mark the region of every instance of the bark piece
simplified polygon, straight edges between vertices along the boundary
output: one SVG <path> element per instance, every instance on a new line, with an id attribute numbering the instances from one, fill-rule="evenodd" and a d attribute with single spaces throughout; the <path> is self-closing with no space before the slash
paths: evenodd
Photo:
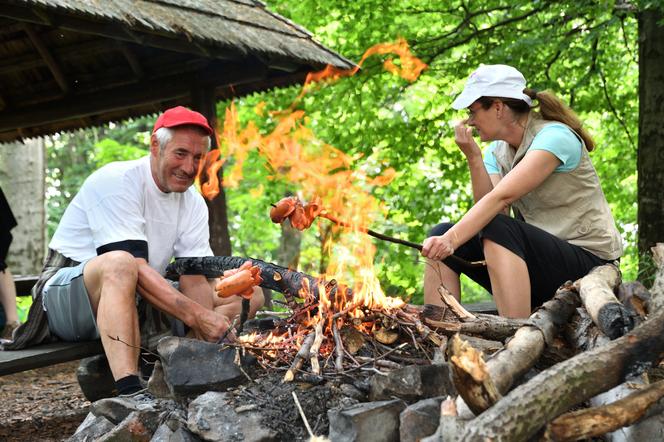
<path id="1" fill-rule="evenodd" d="M 635 281 L 633 282 L 623 283 L 618 288 L 617 296 L 619 301 L 628 308 L 634 311 L 642 320 L 646 318 L 648 311 L 648 304 L 651 298 L 650 292 L 646 288 L 641 282 Z"/>
<path id="2" fill-rule="evenodd" d="M 478 314 L 476 319 L 465 322 L 439 321 L 433 320 L 429 318 L 424 319 L 425 324 L 433 328 L 438 332 L 450 335 L 457 333 L 480 336 L 486 339 L 502 341 L 511 336 L 521 327 L 528 323 L 528 320 L 503 318 L 495 315 L 482 314 Z"/>
<path id="3" fill-rule="evenodd" d="M 578 440 L 602 435 L 637 422 L 645 416 L 649 408 L 664 396 L 664 380 L 645 387 L 641 390 L 611 404 L 599 407 L 567 413 L 553 420 L 547 427 L 545 434 L 545 440 L 567 441 Z"/>
<path id="4" fill-rule="evenodd" d="M 465 309 L 461 305 L 451 293 L 441 285 L 438 288 L 438 292 L 442 301 L 462 320 L 467 319 L 475 319 L 476 317 Z"/>
<path id="5" fill-rule="evenodd" d="M 623 335 L 634 327 L 634 321 L 631 314 L 618 300 L 612 291 L 619 285 L 621 277 L 619 269 L 610 263 L 595 268 L 587 275 L 575 283 L 583 304 L 593 320 L 604 334 L 613 339 Z"/>

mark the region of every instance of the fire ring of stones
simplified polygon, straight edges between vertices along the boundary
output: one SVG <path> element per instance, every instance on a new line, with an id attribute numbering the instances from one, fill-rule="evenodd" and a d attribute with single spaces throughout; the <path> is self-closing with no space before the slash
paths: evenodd
<path id="1" fill-rule="evenodd" d="M 265 287 L 284 292 L 291 311 L 274 313 L 247 322 L 237 342 L 217 344 L 170 336 L 161 339 L 153 352 L 145 354 L 151 374 L 146 390 L 155 397 L 103 398 L 93 403 L 90 413 L 70 440 L 213 440 L 238 441 L 305 440 L 321 434 L 334 441 L 499 440 L 526 440 L 538 435 L 557 440 L 592 437 L 625 427 L 646 438 L 662 432 L 663 384 L 652 378 L 664 348 L 664 293 L 664 268 L 662 264 L 650 292 L 638 283 L 621 284 L 619 269 L 611 265 L 600 266 L 583 278 L 560 288 L 555 296 L 525 320 L 511 320 L 493 315 L 468 313 L 441 287 L 442 306 L 411 306 L 393 298 L 365 302 L 337 281 L 324 281 L 253 259 L 253 265 L 260 265 Z M 175 263 L 175 273 L 222 274 L 224 267 L 235 268 L 241 258 L 215 257 L 210 261 Z M 104 360 L 99 357 L 82 362 L 78 378 L 103 384 Z M 598 415 L 614 418 L 598 420 Z"/>

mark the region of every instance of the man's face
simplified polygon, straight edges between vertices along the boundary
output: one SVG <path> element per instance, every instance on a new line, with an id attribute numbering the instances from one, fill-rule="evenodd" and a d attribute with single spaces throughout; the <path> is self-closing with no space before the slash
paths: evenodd
<path id="1" fill-rule="evenodd" d="M 155 134 L 151 138 L 151 169 L 153 178 L 159 189 L 163 192 L 185 192 L 193 183 L 198 172 L 199 166 L 206 153 L 208 143 L 207 138 L 201 131 L 195 128 L 183 127 L 177 127 L 172 129 L 174 133 L 173 137 L 161 150 Z"/>

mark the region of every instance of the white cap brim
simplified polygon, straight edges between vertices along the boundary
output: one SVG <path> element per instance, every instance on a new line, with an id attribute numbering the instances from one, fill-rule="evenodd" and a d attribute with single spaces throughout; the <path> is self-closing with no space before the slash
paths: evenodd
<path id="1" fill-rule="evenodd" d="M 468 107 L 478 99 L 482 96 L 478 91 L 474 89 L 470 89 L 466 88 L 462 92 L 452 103 L 451 107 L 456 110 L 460 110 Z"/>

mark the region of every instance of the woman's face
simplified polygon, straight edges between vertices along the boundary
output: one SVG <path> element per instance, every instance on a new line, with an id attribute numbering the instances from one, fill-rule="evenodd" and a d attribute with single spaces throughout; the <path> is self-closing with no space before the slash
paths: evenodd
<path id="1" fill-rule="evenodd" d="M 502 102 L 495 100 L 488 109 L 484 109 L 479 101 L 476 101 L 467 108 L 468 114 L 467 124 L 478 131 L 481 141 L 492 141 L 498 139 L 497 136 L 501 128 L 500 121 L 498 117 L 499 113 L 499 108 L 502 108 Z"/>

